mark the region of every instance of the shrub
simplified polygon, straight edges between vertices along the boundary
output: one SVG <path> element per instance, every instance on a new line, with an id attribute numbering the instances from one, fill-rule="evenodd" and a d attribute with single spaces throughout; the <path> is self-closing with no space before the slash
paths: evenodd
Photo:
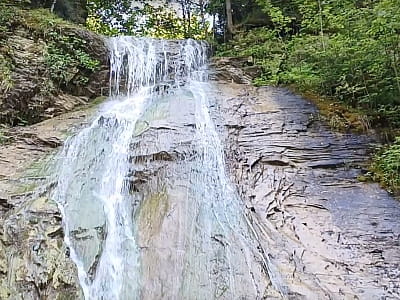
<path id="1" fill-rule="evenodd" d="M 373 167 L 373 178 L 381 182 L 393 192 L 398 193 L 400 190 L 400 137 L 397 137 L 394 143 L 383 151 L 375 156 Z"/>

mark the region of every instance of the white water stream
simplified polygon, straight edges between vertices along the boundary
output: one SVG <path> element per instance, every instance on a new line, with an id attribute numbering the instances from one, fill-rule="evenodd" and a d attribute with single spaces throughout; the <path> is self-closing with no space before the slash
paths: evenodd
<path id="1" fill-rule="evenodd" d="M 104 105 L 90 126 L 68 140 L 58 158 L 56 186 L 52 195 L 62 209 L 66 243 L 70 249 L 71 257 L 78 267 L 79 277 L 85 299 L 140 299 L 147 298 L 202 299 L 213 298 L 236 299 L 247 296 L 251 299 L 261 298 L 262 275 L 261 264 L 254 266 L 256 245 L 252 242 L 246 221 L 242 213 L 241 203 L 225 172 L 223 148 L 210 115 L 208 95 L 211 87 L 206 81 L 207 73 L 205 67 L 208 49 L 204 43 L 192 41 L 163 41 L 125 37 L 109 39 L 111 69 L 110 84 L 111 99 Z M 151 292 L 156 286 L 143 281 L 148 266 L 144 265 L 138 235 L 142 229 L 137 224 L 137 211 L 144 203 L 135 204 L 132 199 L 128 177 L 130 173 L 135 173 L 130 158 L 133 137 L 138 135 L 138 122 L 155 102 L 162 100 L 164 93 L 174 97 L 189 97 L 194 103 L 193 121 L 195 128 L 192 144 L 196 155 L 187 165 L 190 170 L 187 178 L 188 194 L 184 201 L 177 202 L 182 208 L 185 220 L 179 221 L 184 226 L 180 229 L 178 252 L 185 252 L 182 260 L 175 259 L 179 254 L 173 253 L 167 258 L 182 265 L 171 270 L 171 279 L 177 287 L 173 292 Z M 167 279 L 160 279 L 162 287 Z M 167 228 L 172 232 L 176 228 Z"/>

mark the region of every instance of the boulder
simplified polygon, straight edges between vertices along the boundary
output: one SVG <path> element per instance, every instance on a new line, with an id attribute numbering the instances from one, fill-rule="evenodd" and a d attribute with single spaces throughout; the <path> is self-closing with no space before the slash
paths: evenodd
<path id="1" fill-rule="evenodd" d="M 214 70 L 211 76 L 213 80 L 221 81 L 225 81 L 234 83 L 245 84 L 251 84 L 254 79 L 261 74 L 261 70 L 259 66 L 254 65 L 252 57 L 213 57 L 210 65 Z"/>

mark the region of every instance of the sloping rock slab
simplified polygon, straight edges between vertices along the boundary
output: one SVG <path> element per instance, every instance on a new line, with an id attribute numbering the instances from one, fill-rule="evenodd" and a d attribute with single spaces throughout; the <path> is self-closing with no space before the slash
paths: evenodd
<path id="1" fill-rule="evenodd" d="M 400 242 L 400 203 L 391 197 L 377 185 L 360 183 L 355 178 L 361 173 L 363 164 L 368 156 L 368 147 L 372 141 L 370 137 L 331 132 L 325 125 L 315 121 L 316 110 L 313 105 L 284 89 L 267 87 L 255 88 L 250 86 L 222 83 L 217 86 L 219 93 L 215 110 L 215 120 L 226 139 L 226 153 L 230 171 L 246 206 L 247 213 L 263 250 L 270 259 L 271 277 L 280 278 L 279 284 L 290 299 L 396 299 L 400 297 Z"/>

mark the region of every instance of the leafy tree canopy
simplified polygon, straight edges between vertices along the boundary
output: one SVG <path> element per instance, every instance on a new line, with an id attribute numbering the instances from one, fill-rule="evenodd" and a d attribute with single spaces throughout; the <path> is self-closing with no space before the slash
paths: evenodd
<path id="1" fill-rule="evenodd" d="M 88 3 L 89 15 L 87 21 L 88 28 L 99 33 L 107 35 L 125 34 L 141 36 L 149 36 L 159 38 L 185 38 L 189 37 L 201 39 L 206 37 L 208 24 L 199 17 L 204 6 L 195 5 L 192 1 L 177 1 L 177 4 L 181 5 L 183 15 L 179 16 L 176 9 L 173 8 L 168 1 L 157 4 L 151 3 L 155 1 L 138 1 L 134 2 L 125 0 L 90 0 Z M 197 14 L 191 14 L 192 11 L 197 11 Z"/>

